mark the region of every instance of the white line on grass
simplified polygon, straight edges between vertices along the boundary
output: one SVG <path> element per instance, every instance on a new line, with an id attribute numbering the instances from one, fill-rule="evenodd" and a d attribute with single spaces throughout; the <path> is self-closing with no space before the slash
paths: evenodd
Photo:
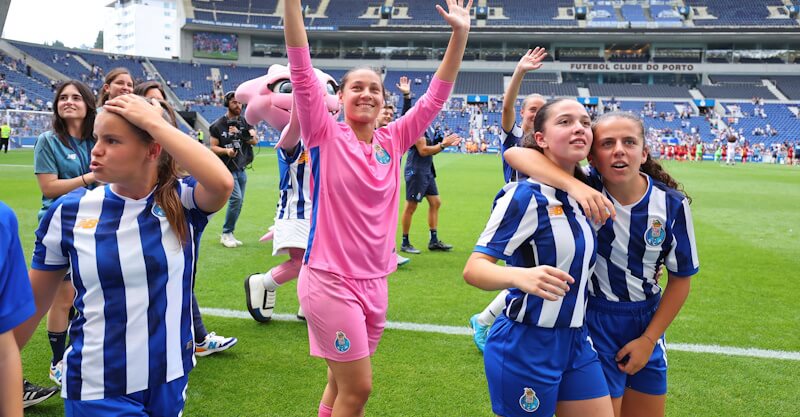
<path id="1" fill-rule="evenodd" d="M 763 349 L 730 347 L 726 346 L 677 343 L 668 343 L 668 350 L 698 353 L 705 353 L 736 356 L 800 361 L 800 352 L 769 350 Z M 472 331 L 468 327 L 464 327 L 403 322 L 387 322 L 385 327 L 389 329 L 435 333 L 442 334 L 472 336 Z M 208 315 L 227 318 L 252 319 L 248 312 L 215 308 L 201 308 L 202 313 Z M 276 314 L 272 316 L 272 320 L 283 321 L 300 321 L 292 314 Z"/>
<path id="2" fill-rule="evenodd" d="M 31 165 L 26 165 L 8 164 L 0 164 L 0 167 L 22 168 L 32 168 L 35 166 Z"/>

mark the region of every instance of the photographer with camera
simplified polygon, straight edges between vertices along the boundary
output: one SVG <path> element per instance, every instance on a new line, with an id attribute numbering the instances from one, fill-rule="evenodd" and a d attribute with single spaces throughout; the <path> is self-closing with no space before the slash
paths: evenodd
<path id="1" fill-rule="evenodd" d="M 225 115 L 216 120 L 209 128 L 211 139 L 211 150 L 219 156 L 234 178 L 234 188 L 229 200 L 220 242 L 227 248 L 234 248 L 243 244 L 236 239 L 233 234 L 242 206 L 247 178 L 245 167 L 253 161 L 253 147 L 258 141 L 255 128 L 247 123 L 241 116 L 242 105 L 234 96 L 234 91 L 225 94 L 223 104 L 227 110 Z"/>

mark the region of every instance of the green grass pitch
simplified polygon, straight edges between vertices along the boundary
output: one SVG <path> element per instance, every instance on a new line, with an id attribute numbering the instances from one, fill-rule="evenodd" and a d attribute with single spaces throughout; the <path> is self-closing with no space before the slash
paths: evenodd
<path id="1" fill-rule="evenodd" d="M 668 332 L 668 342 L 799 352 L 800 344 L 800 167 L 749 164 L 730 167 L 708 162 L 699 163 L 666 163 L 668 170 L 684 184 L 691 197 L 701 268 L 685 307 Z M 240 338 L 237 346 L 223 353 L 200 359 L 190 378 L 185 416 L 314 416 L 324 383 L 324 362 L 308 356 L 306 327 L 301 323 L 280 321 L 263 325 L 250 320 L 205 316 L 208 330 Z M 499 156 L 445 154 L 435 158 L 443 204 L 440 215 L 439 236 L 456 247 L 451 253 L 423 253 L 389 277 L 390 295 L 389 321 L 465 326 L 470 315 L 481 310 L 495 295 L 467 286 L 461 277 L 463 266 L 488 217 L 492 199 L 502 184 Z M 492 416 L 481 358 L 469 337 L 387 329 L 374 360 L 374 390 L 366 411 L 369 416 Z M 667 416 L 800 416 L 800 361 L 672 351 L 669 356 L 670 376 Z M 244 311 L 243 278 L 251 273 L 262 272 L 286 259 L 271 257 L 271 245 L 257 243 L 273 219 L 277 197 L 277 166 L 273 151 L 263 148 L 249 174 L 244 208 L 235 235 L 246 244 L 238 249 L 224 249 L 218 242 L 224 211 L 215 216 L 204 235 L 196 287 L 200 306 Z M 0 198 L 17 212 L 25 253 L 30 255 L 40 195 L 32 171 L 32 151 L 16 151 L 0 155 Z M 47 384 L 47 367 L 50 351 L 42 325 L 23 353 L 24 374 L 35 382 Z M 276 312 L 294 314 L 298 308 L 294 281 L 279 289 Z M 426 203 L 420 203 L 412 228 L 411 241 L 421 248 L 427 243 Z M 53 399 L 25 411 L 28 416 L 63 416 L 61 400 Z"/>

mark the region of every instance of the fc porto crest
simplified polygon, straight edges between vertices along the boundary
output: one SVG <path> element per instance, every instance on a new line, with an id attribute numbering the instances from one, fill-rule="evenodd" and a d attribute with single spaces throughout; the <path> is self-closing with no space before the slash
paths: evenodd
<path id="1" fill-rule="evenodd" d="M 532 413 L 536 411 L 540 407 L 540 402 L 536 395 L 535 391 L 531 388 L 525 386 L 523 395 L 519 398 L 519 403 L 521 407 L 525 412 Z"/>
<path id="2" fill-rule="evenodd" d="M 339 353 L 345 353 L 349 350 L 351 345 L 350 341 L 346 336 L 344 332 L 340 330 L 336 332 L 336 337 L 334 341 L 334 346 Z"/>
<path id="3" fill-rule="evenodd" d="M 152 210 L 151 211 L 154 216 L 161 218 L 165 218 L 166 214 L 164 210 L 157 204 L 153 204 Z"/>
<path id="4" fill-rule="evenodd" d="M 391 160 L 389 153 L 378 143 L 374 141 L 373 145 L 374 153 L 376 159 L 380 164 L 385 165 L 389 164 Z"/>
<path id="5" fill-rule="evenodd" d="M 644 238 L 648 246 L 657 246 L 661 245 L 664 241 L 666 237 L 666 232 L 664 228 L 662 223 L 657 219 L 650 219 L 649 222 L 650 227 L 646 230 Z"/>

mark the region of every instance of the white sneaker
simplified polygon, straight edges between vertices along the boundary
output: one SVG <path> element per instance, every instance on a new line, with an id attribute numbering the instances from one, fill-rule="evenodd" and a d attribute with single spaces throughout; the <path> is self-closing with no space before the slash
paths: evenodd
<path id="1" fill-rule="evenodd" d="M 247 307 L 248 311 L 255 321 L 264 323 L 270 321 L 272 316 L 276 300 L 276 290 L 267 290 L 264 288 L 263 279 L 264 274 L 254 274 L 247 277 L 244 282 L 244 286 L 245 290 Z"/>
<path id="2" fill-rule="evenodd" d="M 399 254 L 396 255 L 397 261 L 397 265 L 398 267 L 406 264 L 410 262 L 410 259 L 399 255 Z"/>
<path id="3" fill-rule="evenodd" d="M 305 315 L 303 311 L 302 307 L 298 307 L 298 311 L 296 317 L 300 320 L 301 320 L 305 321 L 306 319 Z"/>
<path id="4" fill-rule="evenodd" d="M 226 350 L 235 345 L 238 341 L 238 339 L 234 337 L 227 337 L 219 336 L 214 332 L 207 334 L 203 342 L 195 345 L 195 356 L 207 356 L 214 353 Z"/>
<path id="5" fill-rule="evenodd" d="M 223 233 L 221 236 L 220 243 L 224 246 L 228 248 L 235 248 L 238 246 L 236 241 L 232 233 Z"/>
<path id="6" fill-rule="evenodd" d="M 238 247 L 243 245 L 243 242 L 235 238 L 231 232 L 231 236 Z"/>
<path id="7" fill-rule="evenodd" d="M 55 383 L 59 386 L 63 385 L 61 381 L 63 373 L 63 360 L 54 365 L 50 364 L 49 374 L 49 378 Z"/>

